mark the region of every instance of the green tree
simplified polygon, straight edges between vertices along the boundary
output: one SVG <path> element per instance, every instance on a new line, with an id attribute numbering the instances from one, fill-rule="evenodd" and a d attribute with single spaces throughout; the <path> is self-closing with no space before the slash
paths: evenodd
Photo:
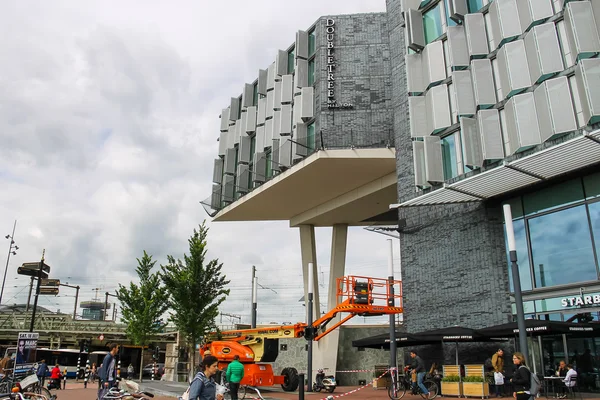
<path id="1" fill-rule="evenodd" d="M 206 260 L 208 229 L 204 221 L 188 240 L 189 246 L 189 255 L 184 254 L 184 260 L 176 259 L 172 256 L 168 256 L 168 263 L 161 266 L 163 281 L 167 290 L 171 311 L 170 318 L 186 341 L 188 349 L 192 349 L 190 367 L 192 371 L 196 363 L 195 346 L 205 334 L 216 329 L 215 319 L 218 315 L 218 307 L 226 298 L 230 290 L 225 288 L 230 282 L 222 272 L 223 263 L 218 263 L 218 259 Z"/>
<path id="2" fill-rule="evenodd" d="M 166 289 L 162 284 L 159 272 L 153 273 L 151 271 L 156 263 L 144 250 L 142 259 L 137 258 L 138 266 L 136 271 L 140 280 L 139 285 L 132 282 L 127 287 L 120 284 L 116 294 L 121 305 L 122 319 L 127 325 L 126 331 L 127 335 L 134 344 L 143 347 L 148 345 L 153 335 L 162 332 L 165 325 L 161 318 L 168 308 Z M 140 358 L 140 380 L 142 379 L 143 357 Z"/>

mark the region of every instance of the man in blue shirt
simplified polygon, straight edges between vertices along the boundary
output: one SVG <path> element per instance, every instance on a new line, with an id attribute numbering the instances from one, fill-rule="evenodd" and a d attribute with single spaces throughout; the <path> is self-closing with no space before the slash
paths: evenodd
<path id="1" fill-rule="evenodd" d="M 42 359 L 39 364 L 36 373 L 37 376 L 42 388 L 44 386 L 45 380 L 47 373 L 49 370 L 48 366 L 45 361 L 45 359 Z"/>
<path id="2" fill-rule="evenodd" d="M 98 392 L 98 400 L 102 400 L 105 394 L 110 387 L 116 386 L 117 382 L 116 377 L 116 362 L 115 357 L 119 351 L 119 347 L 116 343 L 112 343 L 108 345 L 109 353 L 106 355 L 98 372 L 100 384 L 100 388 Z"/>

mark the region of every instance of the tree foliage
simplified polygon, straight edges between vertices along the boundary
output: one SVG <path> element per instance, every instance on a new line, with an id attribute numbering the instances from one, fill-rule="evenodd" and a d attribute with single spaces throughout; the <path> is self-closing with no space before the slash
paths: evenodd
<path id="1" fill-rule="evenodd" d="M 134 344 L 143 346 L 148 345 L 152 336 L 162 331 L 165 325 L 161 318 L 168 308 L 166 289 L 162 284 L 160 274 L 151 272 L 156 262 L 144 251 L 142 258 L 137 260 L 138 264 L 136 271 L 140 280 L 139 286 L 131 281 L 128 287 L 119 284 L 119 288 L 117 291 L 117 297 L 121 304 L 122 318 L 127 325 L 126 333 Z"/>
<path id="2" fill-rule="evenodd" d="M 193 348 L 205 334 L 216 329 L 215 321 L 218 314 L 218 307 L 226 298 L 230 291 L 226 287 L 230 282 L 222 272 L 223 264 L 216 259 L 206 260 L 208 229 L 204 221 L 188 240 L 189 246 L 189 255 L 185 254 L 183 261 L 168 255 L 168 263 L 161 266 L 163 281 L 168 294 L 169 304 L 171 310 L 170 319 L 185 338 L 189 346 Z M 192 365 L 194 365 L 194 352 L 192 352 Z"/>

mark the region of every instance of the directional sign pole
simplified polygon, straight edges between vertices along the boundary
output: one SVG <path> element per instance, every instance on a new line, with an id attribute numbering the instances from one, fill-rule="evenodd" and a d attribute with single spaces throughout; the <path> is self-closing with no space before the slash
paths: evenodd
<path id="1" fill-rule="evenodd" d="M 41 280 L 41 279 L 43 271 L 44 262 L 45 250 L 44 248 L 42 255 L 42 257 L 39 263 L 38 277 L 36 291 L 33 308 L 30 327 L 30 332 L 33 332 L 37 305 L 40 292 Z"/>

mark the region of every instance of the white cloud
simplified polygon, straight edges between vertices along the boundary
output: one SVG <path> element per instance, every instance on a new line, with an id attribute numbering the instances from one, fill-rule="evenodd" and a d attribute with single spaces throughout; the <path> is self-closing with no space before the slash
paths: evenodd
<path id="1" fill-rule="evenodd" d="M 78 2 L 59 0 L 51 2 L 18 1 L 0 4 L 0 156 L 0 228 L 9 233 L 14 219 L 19 219 L 15 239 L 21 250 L 11 260 L 3 302 L 26 302 L 28 278 L 16 275 L 16 267 L 24 262 L 38 261 L 44 248 L 52 277 L 82 286 L 81 299 L 93 298 L 95 287 L 107 292 L 135 278 L 136 259 L 145 249 L 162 263 L 168 253 L 180 258 L 187 249 L 187 237 L 206 216 L 199 202 L 211 192 L 212 162 L 217 150 L 218 115 L 231 96 L 240 94 L 244 83 L 255 79 L 259 68 L 265 68 L 274 58 L 277 49 L 289 47 L 297 29 L 308 28 L 320 15 L 384 11 L 384 0 L 307 1 L 295 8 L 295 4 L 273 0 L 213 2 L 182 1 L 175 5 L 163 2 Z M 243 315 L 243 322 L 249 322 L 251 265 L 256 265 L 261 285 L 271 289 L 260 289 L 259 321 L 294 321 L 302 318 L 299 234 L 284 222 L 256 223 L 212 223 L 209 238 L 209 255 L 223 261 L 233 292 L 222 311 Z M 356 228 L 350 232 L 347 261 L 349 273 L 385 275 L 385 238 Z M 318 230 L 319 263 L 325 280 L 329 262 L 329 229 Z M 40 305 L 71 310 L 74 293 L 63 288 L 59 297 L 43 297 Z"/>

